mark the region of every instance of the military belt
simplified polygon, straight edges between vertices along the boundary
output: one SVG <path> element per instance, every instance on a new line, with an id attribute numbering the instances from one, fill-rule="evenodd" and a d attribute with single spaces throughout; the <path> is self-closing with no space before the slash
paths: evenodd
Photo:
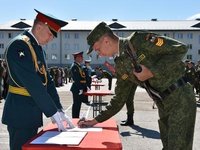
<path id="1" fill-rule="evenodd" d="M 15 87 L 11 85 L 9 85 L 8 92 L 15 94 L 26 96 L 30 96 L 29 92 L 27 91 L 28 90 L 22 87 Z"/>
<path id="2" fill-rule="evenodd" d="M 168 96 L 174 91 L 180 87 L 184 86 L 186 83 L 186 82 L 182 76 L 181 78 L 176 81 L 176 82 L 172 84 L 165 90 L 161 93 L 161 95 L 164 99 L 165 98 Z"/>
<path id="3" fill-rule="evenodd" d="M 173 92 L 177 89 L 185 85 L 186 83 L 186 82 L 182 76 L 181 78 L 176 81 L 176 82 L 172 84 L 166 89 L 162 92 L 156 90 L 150 85 L 148 81 L 144 83 L 143 87 L 144 87 L 151 98 L 156 101 L 161 100 L 161 101 L 163 100 Z"/>
<path id="4" fill-rule="evenodd" d="M 86 80 L 81 80 L 80 83 L 86 83 Z"/>

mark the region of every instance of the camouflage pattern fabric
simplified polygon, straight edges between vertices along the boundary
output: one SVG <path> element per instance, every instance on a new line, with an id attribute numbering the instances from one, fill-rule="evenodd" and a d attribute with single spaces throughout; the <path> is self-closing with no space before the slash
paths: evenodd
<path id="1" fill-rule="evenodd" d="M 142 85 L 142 82 L 138 81 L 133 74 L 133 65 L 129 56 L 126 52 L 127 48 L 126 44 L 129 39 L 136 50 L 139 62 L 149 68 L 153 73 L 154 77 L 149 80 L 150 85 L 155 89 L 162 92 L 184 75 L 184 65 L 182 61 L 181 61 L 187 51 L 186 46 L 182 43 L 173 39 L 152 33 L 146 32 L 135 32 L 129 37 L 125 39 L 120 39 L 119 50 L 120 54 L 115 59 L 117 79 L 117 82 L 115 90 L 115 95 L 110 102 L 110 104 L 105 108 L 108 108 L 95 118 L 98 122 L 102 122 L 108 119 L 120 111 L 126 101 L 127 101 L 130 90 L 133 85 Z M 180 87 L 174 91 L 167 97 L 163 100 L 157 102 L 158 109 L 160 118 L 159 123 L 161 139 L 163 143 L 163 150 L 192 150 L 193 137 L 196 114 L 196 106 L 195 97 L 191 85 L 187 84 L 181 87 Z"/>

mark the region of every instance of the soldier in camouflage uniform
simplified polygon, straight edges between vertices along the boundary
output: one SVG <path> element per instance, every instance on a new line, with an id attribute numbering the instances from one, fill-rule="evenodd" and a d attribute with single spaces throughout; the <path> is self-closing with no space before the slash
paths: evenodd
<path id="1" fill-rule="evenodd" d="M 159 124 L 160 134 L 163 145 L 163 150 L 192 150 L 196 110 L 195 96 L 191 86 L 185 82 L 183 78 L 184 72 L 184 63 L 181 61 L 187 51 L 186 46 L 182 43 L 173 39 L 155 34 L 150 32 L 135 32 L 127 38 L 121 38 L 117 37 L 106 24 L 107 23 L 102 22 L 91 31 L 87 38 L 88 43 L 90 46 L 88 53 L 92 52 L 93 49 L 98 52 L 102 56 L 115 56 L 117 82 L 115 90 L 115 95 L 110 102 L 106 109 L 93 119 L 87 120 L 79 121 L 78 125 L 81 127 L 86 126 L 92 126 L 100 122 L 102 122 L 110 118 L 121 110 L 127 99 L 129 94 L 128 93 L 133 84 L 143 86 L 156 103 L 159 111 Z M 137 69 L 138 65 L 133 58 L 137 58 L 137 60 L 140 64 L 140 73 Z M 130 49 L 133 54 L 138 57 L 134 57 L 130 53 Z"/>

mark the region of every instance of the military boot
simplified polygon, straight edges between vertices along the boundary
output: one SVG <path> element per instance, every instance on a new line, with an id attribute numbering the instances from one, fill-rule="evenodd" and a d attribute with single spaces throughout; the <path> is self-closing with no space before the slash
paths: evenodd
<path id="1" fill-rule="evenodd" d="M 134 125 L 133 116 L 134 115 L 127 115 L 127 120 L 125 121 L 123 121 L 119 124 L 122 126 L 129 126 Z"/>

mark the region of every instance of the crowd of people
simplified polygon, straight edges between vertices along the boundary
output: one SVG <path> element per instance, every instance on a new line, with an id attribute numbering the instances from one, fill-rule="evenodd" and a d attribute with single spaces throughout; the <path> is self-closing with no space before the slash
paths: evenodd
<path id="1" fill-rule="evenodd" d="M 8 74 L 5 60 L 4 59 L 0 59 L 0 102 L 1 104 L 1 100 L 6 98 L 8 87 Z"/>
<path id="2" fill-rule="evenodd" d="M 189 82 L 192 86 L 195 94 L 200 95 L 200 59 L 196 64 L 190 60 L 185 60 L 185 77 L 188 83 Z M 200 97 L 199 100 L 198 102 L 200 102 Z"/>

